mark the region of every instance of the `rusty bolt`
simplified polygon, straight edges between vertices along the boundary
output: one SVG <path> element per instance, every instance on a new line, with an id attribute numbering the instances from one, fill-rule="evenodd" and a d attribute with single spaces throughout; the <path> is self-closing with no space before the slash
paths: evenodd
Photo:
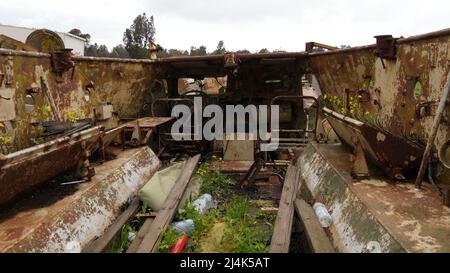
<path id="1" fill-rule="evenodd" d="M 410 122 L 411 125 L 414 125 L 415 121 L 415 119 L 411 119 Z"/>

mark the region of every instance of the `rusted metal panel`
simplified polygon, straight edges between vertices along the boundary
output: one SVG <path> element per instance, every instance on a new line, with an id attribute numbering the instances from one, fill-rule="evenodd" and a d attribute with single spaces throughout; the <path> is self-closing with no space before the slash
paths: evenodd
<path id="1" fill-rule="evenodd" d="M 85 153 L 89 153 L 98 147 L 98 139 L 101 132 L 101 125 L 73 135 L 56 139 L 47 143 L 35 146 L 10 154 L 0 159 L 0 204 L 6 203 L 19 195 L 28 191 L 55 176 L 71 169 L 75 167 L 79 161 L 84 159 Z"/>
<path id="2" fill-rule="evenodd" d="M 351 190 L 351 178 L 350 173 L 351 165 L 349 152 L 339 146 L 333 145 L 316 145 L 310 144 L 300 157 L 296 165 L 300 170 L 305 187 L 302 187 L 302 195 L 305 189 L 312 198 L 311 202 L 321 202 L 326 206 L 333 220 L 332 224 L 328 230 L 334 245 L 339 252 L 354 253 L 358 253 L 369 252 L 368 247 L 370 242 L 379 242 L 382 252 L 402 252 L 406 251 L 402 247 L 377 220 L 369 211 Z M 322 155 L 324 149 L 327 153 Z M 319 151 L 319 146 L 324 148 Z"/>
<path id="3" fill-rule="evenodd" d="M 363 149 L 372 161 L 379 166 L 384 169 L 391 178 L 404 179 L 403 174 L 408 171 L 418 166 L 423 153 L 424 148 L 418 146 L 409 140 L 405 140 L 393 135 L 388 132 L 379 130 L 366 124 L 339 114 L 324 107 L 324 111 L 330 123 L 334 130 L 339 136 L 343 142 L 349 145 L 354 149 L 356 148 L 353 138 L 357 138 Z"/>
<path id="4" fill-rule="evenodd" d="M 94 110 L 99 104 L 110 103 L 114 106 L 114 110 L 119 118 L 137 118 L 144 115 L 144 98 L 152 82 L 158 72 L 151 61 L 125 60 L 82 57 L 72 57 L 71 59 L 75 64 L 73 71 L 61 71 L 61 75 L 57 76 L 54 72 L 51 63 L 51 55 L 44 53 L 19 51 L 0 49 L 0 80 L 0 89 L 7 88 L 13 88 L 16 119 L 8 128 L 8 132 L 2 132 L 13 137 L 9 150 L 13 152 L 32 146 L 31 139 L 36 137 L 36 128 L 31 123 L 49 120 L 54 117 L 45 113 L 45 109 L 54 102 L 55 108 L 62 120 L 67 120 L 70 113 L 76 113 L 78 118 L 94 118 Z M 30 106 L 26 100 L 26 95 L 32 95 L 34 104 Z M 11 69 L 11 73 L 7 73 L 7 69 Z"/>
<path id="5" fill-rule="evenodd" d="M 68 242 L 73 241 L 79 242 L 82 248 L 95 238 L 101 236 L 108 227 L 120 213 L 122 208 L 132 197 L 136 196 L 138 189 L 151 178 L 159 168 L 161 163 L 154 153 L 147 147 L 117 151 L 117 158 L 95 167 L 96 174 L 90 183 L 86 183 L 66 189 L 67 186 L 56 186 L 38 192 L 31 198 L 20 200 L 7 210 L 2 210 L 0 225 L 0 252 L 64 252 Z"/>
<path id="6" fill-rule="evenodd" d="M 397 183 L 389 179 L 372 178 L 356 182 L 352 181 L 350 174 L 350 152 L 339 145 L 312 144 L 308 146 L 298 162 L 298 166 L 302 171 L 302 176 L 315 201 L 323 202 L 328 208 L 333 220 L 333 224 L 329 230 L 335 244 L 341 252 L 369 252 L 368 246 L 378 243 L 382 252 L 450 252 L 450 245 L 447 239 L 450 234 L 450 209 L 443 205 L 429 185 L 424 185 L 422 190 L 415 189 L 414 183 Z"/>
<path id="7" fill-rule="evenodd" d="M 128 122 L 114 129 L 105 132 L 102 126 L 91 128 L 69 136 L 63 136 L 51 141 L 22 150 L 5 156 L 0 158 L 0 205 L 10 201 L 21 194 L 31 190 L 52 178 L 82 165 L 85 160 L 99 148 L 103 154 L 105 148 L 122 134 L 130 127 L 132 132 L 137 124 L 139 128 L 137 132 L 143 141 L 139 141 L 135 146 L 144 145 L 148 142 L 152 129 L 171 120 L 173 118 L 143 118 Z M 147 129 L 147 135 L 144 133 Z"/>
<path id="8" fill-rule="evenodd" d="M 134 127 L 134 123 L 138 123 L 139 127 L 146 128 L 154 128 L 166 123 L 174 119 L 173 117 L 145 117 L 147 118 L 142 118 L 135 121 L 133 121 L 129 122 L 124 125 L 126 128 L 130 128 Z"/>
<path id="9" fill-rule="evenodd" d="M 450 29 L 408 38 L 398 39 L 395 44 L 396 56 L 395 60 L 384 60 L 384 66 L 380 58 L 376 56 L 376 46 L 374 45 L 350 49 L 309 54 L 308 62 L 318 79 L 322 92 L 330 99 L 336 98 L 345 103 L 347 93 L 354 97 L 360 97 L 352 115 L 349 109 L 334 106 L 334 110 L 340 112 L 387 132 L 403 140 L 413 142 L 417 144 L 426 143 L 433 123 L 433 117 L 446 82 L 446 77 L 450 69 L 449 47 L 450 41 Z M 447 127 L 450 111 L 446 111 L 434 144 L 437 150 L 450 138 L 450 132 Z M 450 178 L 447 171 L 437 179 L 442 183 L 450 183 Z M 428 106 L 422 110 L 424 104 Z"/>

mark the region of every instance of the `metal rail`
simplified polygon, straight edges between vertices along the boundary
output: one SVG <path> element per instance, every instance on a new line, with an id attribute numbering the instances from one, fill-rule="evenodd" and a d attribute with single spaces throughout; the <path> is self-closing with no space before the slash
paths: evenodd
<path id="1" fill-rule="evenodd" d="M 315 125 L 313 129 L 309 130 L 310 129 L 294 129 L 296 130 L 288 129 L 279 129 L 280 132 L 302 132 L 315 134 L 314 135 L 315 138 L 318 125 L 319 109 L 320 109 L 319 105 L 319 101 L 315 97 L 309 96 L 279 96 L 274 98 L 273 98 L 271 102 L 271 105 L 275 105 L 276 100 L 277 101 L 287 101 L 298 100 L 309 99 L 314 100 L 317 106 L 316 109 L 316 113 L 314 125 Z"/>
<path id="2" fill-rule="evenodd" d="M 421 188 L 423 178 L 425 171 L 427 167 L 428 160 L 439 128 L 440 124 L 447 102 L 448 97 L 450 90 L 450 71 L 447 77 L 447 81 L 445 87 L 444 92 L 441 98 L 435 118 L 433 124 L 432 130 L 427 142 L 427 145 L 424 153 L 419 171 L 415 183 L 417 188 Z"/>
<path id="3" fill-rule="evenodd" d="M 151 108 L 151 113 L 154 118 L 155 116 L 154 110 L 156 102 L 168 102 L 172 101 L 176 102 L 187 101 L 192 103 L 193 104 L 194 104 L 193 100 L 188 98 L 159 98 L 154 101 L 153 102 Z"/>

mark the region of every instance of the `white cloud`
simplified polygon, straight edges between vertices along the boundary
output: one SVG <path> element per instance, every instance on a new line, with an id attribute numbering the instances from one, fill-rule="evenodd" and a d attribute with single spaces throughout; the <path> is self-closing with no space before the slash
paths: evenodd
<path id="1" fill-rule="evenodd" d="M 304 43 L 308 41 L 317 41 L 334 45 L 349 44 L 353 46 L 374 43 L 373 36 L 379 34 L 389 34 L 409 36 L 448 27 L 448 13 L 450 2 L 443 0 L 413 1 L 402 0 L 398 1 L 386 0 L 371 1 L 329 0 L 316 1 L 294 0 L 276 0 L 272 1 L 254 0 L 199 0 L 195 1 L 177 0 L 131 0 L 123 1 L 89 0 L 70 1 L 66 0 L 2 0 L 0 4 L 0 23 L 40 28 L 47 28 L 60 31 L 67 31 L 75 27 L 91 34 L 94 42 L 107 45 L 110 49 L 115 45 L 121 43 L 123 32 L 137 15 L 143 12 L 154 15 L 155 19 L 157 42 L 168 48 L 188 49 L 192 45 L 196 46 L 205 45 L 211 52 L 219 40 L 224 40 L 226 48 L 233 50 L 244 49 L 255 51 L 263 48 L 299 51 L 304 50 Z"/>

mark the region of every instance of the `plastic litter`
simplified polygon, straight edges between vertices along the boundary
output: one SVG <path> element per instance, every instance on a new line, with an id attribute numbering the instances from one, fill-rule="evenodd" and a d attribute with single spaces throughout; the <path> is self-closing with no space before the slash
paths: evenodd
<path id="1" fill-rule="evenodd" d="M 172 223 L 171 226 L 176 229 L 177 232 L 182 233 L 191 234 L 195 229 L 195 225 L 193 220 L 190 219 L 182 221 Z"/>
<path id="2" fill-rule="evenodd" d="M 128 235 L 128 241 L 131 242 L 136 238 L 136 233 L 134 232 L 129 232 Z"/>
<path id="3" fill-rule="evenodd" d="M 170 253 L 181 253 L 183 250 L 185 246 L 188 239 L 188 235 L 187 234 L 183 234 L 185 235 L 180 239 L 176 241 L 170 250 Z"/>
<path id="4" fill-rule="evenodd" d="M 215 203 L 213 197 L 209 194 L 205 194 L 201 196 L 191 204 L 196 208 L 200 215 L 204 215 L 207 211 L 213 208 L 215 208 Z"/>
<path id="5" fill-rule="evenodd" d="M 331 216 L 328 212 L 327 209 L 324 204 L 320 203 L 315 203 L 313 207 L 314 210 L 316 215 L 319 220 L 320 223 L 323 228 L 327 228 L 331 226 L 332 222 L 332 220 Z"/>

